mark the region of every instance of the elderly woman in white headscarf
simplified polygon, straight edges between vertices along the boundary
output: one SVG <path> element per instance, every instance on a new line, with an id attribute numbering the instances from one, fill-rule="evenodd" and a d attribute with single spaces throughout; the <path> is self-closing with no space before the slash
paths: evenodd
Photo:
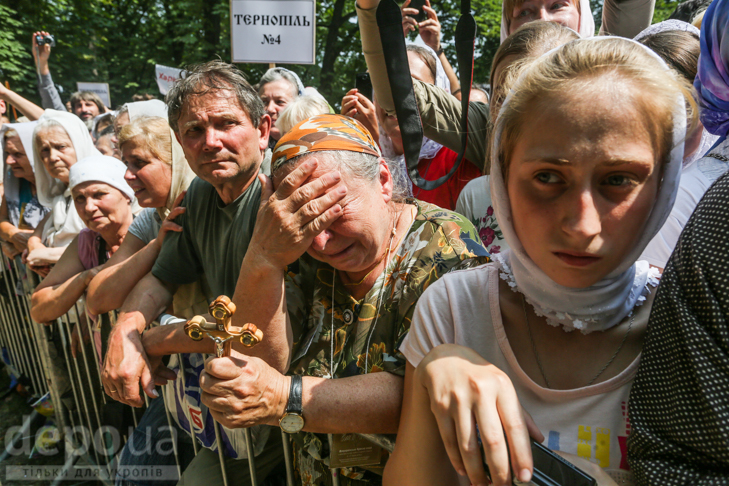
<path id="1" fill-rule="evenodd" d="M 89 285 L 87 297 L 87 306 L 90 312 L 97 314 L 119 308 L 136 283 L 150 271 L 160 251 L 166 231 L 180 231 L 180 227 L 172 222 L 185 209 L 178 207 L 187 188 L 195 176 L 188 164 L 181 148 L 165 119 L 157 117 L 140 116 L 122 128 L 119 134 L 119 147 L 127 170 L 124 177 L 132 188 L 140 206 L 144 208 L 129 229 L 129 234 L 117 253 L 111 258 L 106 268 L 97 275 Z M 192 307 L 198 313 L 207 313 L 207 302 L 203 294 L 196 291 L 200 286 L 194 284 L 183 286 L 176 292 L 173 304 L 177 315 L 192 317 Z"/>
<path id="2" fill-rule="evenodd" d="M 8 257 L 12 258 L 20 254 L 27 249 L 28 240 L 49 210 L 41 205 L 37 196 L 34 168 L 34 158 L 32 150 L 32 134 L 37 122 L 5 124 L 0 129 L 0 152 L 3 164 L 5 190 L 0 207 L 0 236 L 3 251 Z"/>
<path id="3" fill-rule="evenodd" d="M 68 189 L 72 195 L 73 206 L 85 226 L 66 248 L 61 257 L 45 279 L 39 285 L 32 296 L 31 315 L 36 322 L 50 322 L 66 313 L 84 293 L 88 284 L 111 254 L 117 251 L 125 237 L 133 220 L 132 203 L 134 199 L 133 191 L 124 178 L 126 169 L 122 163 L 113 157 L 96 155 L 84 159 L 70 168 Z"/>
<path id="4" fill-rule="evenodd" d="M 35 170 L 38 199 L 43 206 L 51 208 L 51 212 L 38 226 L 28 241 L 28 254 L 26 259 L 31 269 L 43 276 L 47 275 L 51 266 L 60 258 L 64 250 L 84 227 L 84 223 L 77 213 L 72 201 L 70 190 L 68 186 L 70 168 L 79 160 L 100 154 L 94 145 L 85 124 L 73 114 L 49 109 L 44 112 L 33 132 L 33 149 L 35 159 L 42 163 Z"/>
<path id="5" fill-rule="evenodd" d="M 306 94 L 304 85 L 296 73 L 284 68 L 277 67 L 269 69 L 261 78 L 258 84 L 259 95 L 264 104 L 267 114 L 271 117 L 274 124 L 271 129 L 269 137 L 269 148 L 272 148 L 281 137 L 281 133 L 276 124 L 279 115 L 286 107 L 290 103 L 297 98 Z"/>

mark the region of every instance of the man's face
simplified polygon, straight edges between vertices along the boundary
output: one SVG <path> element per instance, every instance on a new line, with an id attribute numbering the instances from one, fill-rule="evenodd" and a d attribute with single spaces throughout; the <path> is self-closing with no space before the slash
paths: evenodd
<path id="1" fill-rule="evenodd" d="M 86 122 L 91 119 L 100 114 L 98 106 L 93 101 L 81 100 L 74 104 L 73 113 Z"/>
<path id="2" fill-rule="evenodd" d="M 216 186 L 237 180 L 257 172 L 262 158 L 262 151 L 267 147 L 270 119 L 267 115 L 262 118 L 258 128 L 254 127 L 248 115 L 239 104 L 234 92 L 218 90 L 188 99 L 183 105 L 179 119 L 176 134 L 192 170 L 202 179 Z"/>

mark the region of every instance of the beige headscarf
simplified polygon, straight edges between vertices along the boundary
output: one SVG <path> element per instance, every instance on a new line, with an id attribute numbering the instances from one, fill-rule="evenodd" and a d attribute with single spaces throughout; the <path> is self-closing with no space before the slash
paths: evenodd
<path id="1" fill-rule="evenodd" d="M 165 206 L 157 209 L 159 215 L 163 221 L 173 208 L 173 203 L 180 194 L 187 189 L 192 181 L 196 176 L 190 167 L 185 157 L 182 147 L 178 142 L 173 131 L 170 131 L 172 150 L 172 157 L 171 166 L 172 170 L 170 191 L 167 202 Z"/>

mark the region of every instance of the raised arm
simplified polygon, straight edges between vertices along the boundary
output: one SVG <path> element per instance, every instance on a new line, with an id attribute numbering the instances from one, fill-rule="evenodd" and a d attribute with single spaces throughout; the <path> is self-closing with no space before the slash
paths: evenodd
<path id="1" fill-rule="evenodd" d="M 43 108 L 51 108 L 60 111 L 67 111 L 53 82 L 50 72 L 48 61 L 50 54 L 51 46 L 46 44 L 42 46 L 37 46 L 36 36 L 40 34 L 48 36 L 48 32 L 35 32 L 32 37 L 32 51 L 39 78 L 39 83 L 38 87 L 42 102 Z"/>
<path id="2" fill-rule="evenodd" d="M 16 108 L 31 121 L 38 120 L 44 111 L 43 109 L 32 102 L 24 98 L 0 83 L 0 98 L 11 104 Z"/>
<path id="3" fill-rule="evenodd" d="M 59 317 L 69 310 L 83 294 L 89 283 L 100 267 L 86 270 L 79 259 L 78 254 L 78 235 L 65 250 L 61 257 L 45 279 L 38 286 L 32 296 L 31 303 L 31 316 L 37 322 L 44 323 L 52 321 Z"/>
<path id="4" fill-rule="evenodd" d="M 655 6 L 655 0 L 605 0 L 602 13 L 602 24 L 600 30 L 600 35 L 612 35 L 624 37 L 632 39 L 639 33 L 651 25 Z"/>

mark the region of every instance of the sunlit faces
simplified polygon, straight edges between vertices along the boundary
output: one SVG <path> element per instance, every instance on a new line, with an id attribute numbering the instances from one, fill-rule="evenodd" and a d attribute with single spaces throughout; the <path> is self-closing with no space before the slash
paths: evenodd
<path id="1" fill-rule="evenodd" d="M 299 89 L 285 79 L 278 79 L 278 80 L 266 83 L 259 91 L 259 95 L 264 105 L 266 112 L 271 118 L 273 124 L 270 135 L 274 140 L 278 140 L 281 135 L 279 130 L 275 126 L 278 115 L 286 106 L 296 98 Z"/>
<path id="2" fill-rule="evenodd" d="M 570 28 L 575 31 L 579 31 L 580 23 L 580 12 L 576 2 L 579 0 L 525 0 L 522 5 L 513 9 L 509 23 L 509 35 L 516 31 L 519 27 L 529 22 L 540 20 L 555 22 Z M 590 11 L 585 14 L 590 15 Z"/>
<path id="3" fill-rule="evenodd" d="M 5 164 L 9 167 L 16 178 L 23 178 L 34 184 L 35 180 L 32 166 L 25 150 L 19 136 L 13 136 L 5 138 Z"/>
<path id="4" fill-rule="evenodd" d="M 75 186 L 72 191 L 73 200 L 77 212 L 87 227 L 92 230 L 101 233 L 107 230 L 115 230 L 120 227 L 131 218 L 130 201 L 122 192 L 110 185 L 100 182 L 90 181 Z"/>
<path id="5" fill-rule="evenodd" d="M 619 266 L 637 242 L 654 204 L 658 190 L 660 174 L 645 115 L 639 113 L 628 95 L 616 95 L 616 90 L 590 90 L 589 97 L 584 93 L 561 93 L 541 100 L 533 112 L 540 115 L 526 117 L 508 164 L 507 186 L 515 231 L 529 257 L 553 280 L 561 285 L 574 288 L 585 288 L 598 282 Z"/>
<path id="6" fill-rule="evenodd" d="M 189 98 L 182 108 L 178 122 L 178 130 L 176 134 L 191 168 L 199 177 L 215 186 L 241 178 L 250 178 L 256 174 L 262 160 L 262 151 L 267 148 L 270 117 L 263 116 L 257 129 L 253 124 L 248 115 L 238 103 L 234 93 L 220 90 Z"/>
<path id="7" fill-rule="evenodd" d="M 70 138 L 65 130 L 59 126 L 53 126 L 37 132 L 37 142 L 41 161 L 50 175 L 67 185 L 68 184 L 69 170 L 77 161 L 75 149 Z"/>
<path id="8" fill-rule="evenodd" d="M 392 196 L 392 179 L 384 159 L 380 159 L 380 178 L 375 181 L 367 181 L 353 176 L 345 170 L 340 170 L 341 182 L 329 191 L 334 191 L 344 185 L 347 189 L 347 194 L 339 203 L 342 207 L 341 216 L 327 229 L 315 237 L 307 252 L 312 257 L 344 272 L 355 273 L 367 270 L 379 262 L 391 236 L 392 226 L 382 223 L 391 219 L 389 203 Z M 319 163 L 315 171 L 306 182 L 314 180 L 333 170 L 337 170 L 338 166 L 324 156 L 320 157 L 313 154 L 304 160 L 316 159 Z M 287 166 L 276 172 L 273 182 L 275 187 L 302 162 L 294 166 Z"/>
<path id="9" fill-rule="evenodd" d="M 98 106 L 93 101 L 83 100 L 79 100 L 74 104 L 73 109 L 74 114 L 76 115 L 84 121 L 87 121 L 95 117 L 100 114 Z"/>
<path id="10" fill-rule="evenodd" d="M 124 143 L 122 149 L 122 161 L 128 166 L 124 178 L 132 189 L 140 206 L 156 208 L 166 206 L 171 186 L 172 170 L 171 165 L 155 157 L 144 142 L 137 137 Z"/>

